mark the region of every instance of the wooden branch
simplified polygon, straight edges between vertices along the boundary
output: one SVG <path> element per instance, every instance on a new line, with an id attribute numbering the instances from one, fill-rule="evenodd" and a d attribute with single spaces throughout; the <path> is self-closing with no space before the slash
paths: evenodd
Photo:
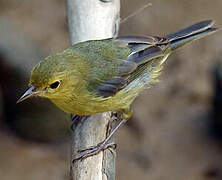
<path id="1" fill-rule="evenodd" d="M 70 36 L 71 44 L 83 41 L 97 39 L 103 39 L 112 37 L 117 35 L 119 25 L 120 1 L 118 0 L 67 0 L 67 6 L 68 20 Z"/>
<path id="2" fill-rule="evenodd" d="M 112 37 L 117 35 L 119 24 L 120 2 L 119 0 L 67 0 L 67 12 L 70 36 L 71 44 L 74 44 L 83 41 L 95 39 L 103 39 Z M 111 149 L 108 149 L 103 152 L 101 152 L 97 155 L 88 158 L 81 161 L 77 161 L 73 164 L 71 161 L 70 167 L 70 171 L 71 179 L 76 180 L 115 180 L 115 150 Z M 96 145 L 105 139 L 108 134 L 111 127 L 110 122 L 110 113 L 105 113 L 101 114 L 97 114 L 90 117 L 82 122 L 78 123 L 72 135 L 72 148 L 71 159 L 76 155 L 78 150 L 86 148 L 90 146 Z"/>

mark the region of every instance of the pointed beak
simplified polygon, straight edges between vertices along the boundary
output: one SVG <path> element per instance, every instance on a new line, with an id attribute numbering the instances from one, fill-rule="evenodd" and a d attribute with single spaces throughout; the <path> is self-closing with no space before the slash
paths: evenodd
<path id="1" fill-rule="evenodd" d="M 30 97 L 31 97 L 36 94 L 38 93 L 38 90 L 37 92 L 32 84 L 28 89 L 19 99 L 16 103 L 19 103 Z"/>

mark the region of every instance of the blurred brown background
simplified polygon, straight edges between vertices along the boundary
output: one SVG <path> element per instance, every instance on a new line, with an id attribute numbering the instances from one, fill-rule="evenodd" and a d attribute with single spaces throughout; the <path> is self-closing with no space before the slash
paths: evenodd
<path id="1" fill-rule="evenodd" d="M 139 96 L 133 105 L 134 116 L 117 134 L 118 153 L 117 162 L 117 180 L 123 180 L 146 179 L 155 180 L 222 180 L 222 129 L 220 111 L 222 95 L 222 69 L 220 64 L 222 52 L 222 34 L 219 32 L 204 39 L 198 41 L 176 52 L 168 58 L 159 83 Z M 16 99 L 20 96 L 27 84 L 30 70 L 40 59 L 50 54 L 61 51 L 69 46 L 69 39 L 66 18 L 66 0 L 0 0 L 0 161 L 0 180 L 7 180 L 64 180 L 68 179 L 70 148 L 69 141 L 70 127 L 69 116 L 59 110 L 46 99 L 31 99 L 21 104 L 15 105 Z M 163 35 L 174 32 L 195 22 L 208 19 L 214 19 L 218 27 L 222 27 L 222 0 L 196 0 L 192 1 L 182 0 L 150 0 L 151 6 L 142 12 L 121 25 L 119 35 Z M 148 1 L 121 0 L 121 17 L 123 18 L 132 13 L 145 4 Z"/>

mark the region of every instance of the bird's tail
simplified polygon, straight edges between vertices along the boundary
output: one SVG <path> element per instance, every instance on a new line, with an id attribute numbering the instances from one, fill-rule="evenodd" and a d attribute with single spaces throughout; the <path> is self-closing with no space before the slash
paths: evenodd
<path id="1" fill-rule="evenodd" d="M 173 50 L 178 48 L 194 40 L 204 37 L 217 31 L 219 29 L 217 28 L 210 28 L 214 25 L 214 21 L 210 20 L 205 20 L 207 21 L 203 21 L 190 26 L 175 33 L 167 35 L 166 38 L 168 38 L 170 41 L 170 49 Z"/>

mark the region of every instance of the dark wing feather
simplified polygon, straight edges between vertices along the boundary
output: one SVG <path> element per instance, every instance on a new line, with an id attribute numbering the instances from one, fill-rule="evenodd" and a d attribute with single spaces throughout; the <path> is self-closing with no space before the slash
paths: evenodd
<path id="1" fill-rule="evenodd" d="M 96 90 L 96 94 L 100 96 L 107 97 L 115 95 L 116 93 L 122 89 L 140 75 L 146 68 L 146 64 L 150 61 L 156 58 L 158 58 L 164 56 L 164 52 L 160 46 L 168 43 L 165 43 L 169 41 L 164 38 L 152 37 L 121 37 L 114 40 L 114 44 L 121 47 L 126 47 L 130 48 L 130 53 L 126 60 L 122 60 L 122 62 L 118 68 L 115 75 L 114 75 L 105 81 L 99 84 Z"/>
<path id="2" fill-rule="evenodd" d="M 157 46 L 153 46 L 148 48 L 147 48 L 143 50 L 137 52 L 129 55 L 128 60 L 129 61 L 131 61 L 137 64 L 138 65 L 145 63 L 149 62 L 148 61 L 153 59 L 156 58 L 163 56 L 164 54 L 161 48 Z"/>
<path id="3" fill-rule="evenodd" d="M 98 86 L 97 90 L 96 90 L 98 95 L 105 97 L 108 97 L 113 95 L 118 92 L 118 91 L 124 87 L 127 82 L 127 80 L 125 78 L 121 77 L 115 77 L 113 78 L 108 80 Z"/>
<path id="4" fill-rule="evenodd" d="M 127 78 L 131 72 L 135 71 L 136 67 L 137 69 L 137 64 L 133 62 L 122 60 L 120 61 L 122 61 L 120 65 L 118 66 L 116 71 L 114 75 L 103 82 L 99 84 L 96 90 L 96 94 L 100 96 L 107 97 L 114 95 L 116 93 L 124 87 L 127 83 Z"/>
<path id="5" fill-rule="evenodd" d="M 166 38 L 154 36 L 132 36 L 134 37 L 128 36 L 122 36 L 124 37 L 119 37 L 115 38 L 115 43 L 118 43 L 119 45 L 123 45 L 127 46 L 131 44 L 140 44 L 153 45 L 160 44 L 168 42 L 168 39 Z"/>

